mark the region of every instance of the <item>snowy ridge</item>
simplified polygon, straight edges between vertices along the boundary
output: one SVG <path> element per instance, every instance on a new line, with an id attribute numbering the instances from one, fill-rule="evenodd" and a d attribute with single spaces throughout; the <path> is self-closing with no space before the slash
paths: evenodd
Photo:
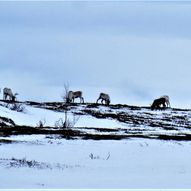
<path id="1" fill-rule="evenodd" d="M 164 110 L 151 111 L 149 107 L 143 107 L 123 105 L 114 105 L 106 106 L 95 104 L 85 103 L 87 104 L 69 104 L 69 105 L 59 102 L 49 102 L 43 103 L 25 102 L 21 104 L 25 107 L 25 112 L 21 112 L 13 111 L 1 104 L 0 109 L 2 118 L 3 117 L 11 118 L 17 126 L 22 126 L 22 127 L 15 129 L 12 124 L 12 129 L 6 129 L 7 134 L 12 132 L 19 134 L 60 134 L 64 135 L 67 133 L 67 138 L 98 139 L 119 139 L 136 137 L 164 139 L 183 140 L 191 140 L 191 110 L 171 108 Z M 67 128 L 63 126 L 66 120 L 69 125 Z M 4 128 L 1 128 L 1 132 L 4 133 Z M 41 129 L 39 126 L 39 121 L 41 121 Z M 7 126 L 5 124 L 1 126 Z"/>

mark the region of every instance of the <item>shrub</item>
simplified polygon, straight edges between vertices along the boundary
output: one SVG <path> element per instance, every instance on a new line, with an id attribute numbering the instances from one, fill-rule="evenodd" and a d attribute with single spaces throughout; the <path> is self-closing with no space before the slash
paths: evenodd
<path id="1" fill-rule="evenodd" d="M 25 112 L 25 108 L 23 104 L 16 103 L 12 104 L 10 106 L 10 103 L 7 107 L 12 110 L 14 111 L 21 112 Z"/>
<path id="2" fill-rule="evenodd" d="M 44 119 L 42 120 L 40 120 L 37 124 L 36 126 L 40 128 L 43 128 L 46 122 L 46 120 Z"/>

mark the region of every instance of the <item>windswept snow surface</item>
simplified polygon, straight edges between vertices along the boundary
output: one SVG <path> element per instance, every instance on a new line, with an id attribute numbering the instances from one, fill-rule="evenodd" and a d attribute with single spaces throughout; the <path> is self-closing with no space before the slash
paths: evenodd
<path id="1" fill-rule="evenodd" d="M 77 129 L 89 133 L 102 135 L 107 134 L 120 134 L 124 135 L 136 133 L 141 134 L 149 134 L 151 139 L 139 138 L 127 138 L 120 140 L 85 140 L 78 138 L 75 140 L 64 140 L 61 134 L 53 135 L 48 134 L 38 135 L 29 135 L 5 136 L 0 134 L 0 189 L 11 188 L 25 189 L 34 188 L 50 188 L 54 189 L 58 188 L 105 189 L 119 188 L 124 189 L 152 188 L 160 189 L 191 188 L 191 183 L 190 179 L 191 175 L 191 141 L 165 141 L 161 139 L 152 139 L 153 134 L 159 135 L 161 134 L 174 136 L 182 133 L 191 134 L 190 126 L 191 112 L 188 110 L 182 110 L 170 109 L 163 111 L 152 111 L 148 108 L 128 107 L 119 107 L 115 105 L 109 107 L 85 104 L 83 105 L 75 104 L 69 107 L 67 115 L 68 119 L 75 121 L 73 129 Z M 11 118 L 17 125 L 29 125 L 36 126 L 40 120 L 46 120 L 45 126 L 54 127 L 56 121 L 65 118 L 65 113 L 63 108 L 56 104 L 52 107 L 45 103 L 37 106 L 24 104 L 25 112 L 17 112 L 5 107 L 7 105 L 1 102 L 0 109 L 0 116 Z M 116 116 L 122 116 L 121 121 L 117 120 Z"/>
<path id="2" fill-rule="evenodd" d="M 46 121 L 46 125 L 50 126 L 54 126 L 55 121 L 59 120 L 59 118 L 63 118 L 64 117 L 63 113 L 53 112 L 53 111 L 37 108 L 32 107 L 30 106 L 24 105 L 25 111 L 23 112 L 19 112 L 11 110 L 2 106 L 0 106 L 0 114 L 1 116 L 11 118 L 15 123 L 19 125 L 36 126 L 39 121 L 42 120 L 42 121 L 44 120 Z"/>
<path id="3" fill-rule="evenodd" d="M 131 139 L 123 141 L 97 141 L 67 140 L 50 137 L 45 139 L 43 136 L 33 136 L 33 138 L 25 136 L 9 137 L 9 139 L 26 142 L 18 142 L 14 144 L 7 144 L 0 145 L 0 151 L 1 155 L 0 160 L 0 188 L 66 188 L 125 188 L 146 188 L 190 188 L 191 166 L 190 164 L 191 158 L 190 152 L 191 148 L 191 142 L 164 141 L 143 139 Z"/>
<path id="4" fill-rule="evenodd" d="M 28 105 L 24 105 L 25 110 L 23 111 L 25 112 L 20 112 L 14 111 L 2 106 L 0 106 L 0 116 L 5 117 L 11 118 L 17 125 L 36 126 L 39 122 L 41 119 L 41 121 L 45 121 L 45 125 L 48 126 L 55 126 L 55 122 L 59 120 L 59 119 L 63 119 L 64 121 L 65 116 L 64 112 L 58 112 L 50 110 L 40 108 L 36 108 Z M 106 119 L 97 119 L 93 117 L 85 115 L 77 117 L 74 125 L 80 127 L 107 127 L 111 128 L 122 127 L 123 125 L 118 122 L 112 120 Z M 68 112 L 67 116 L 69 120 L 73 121 L 75 116 L 72 112 Z M 80 107 L 79 110 L 80 112 Z"/>

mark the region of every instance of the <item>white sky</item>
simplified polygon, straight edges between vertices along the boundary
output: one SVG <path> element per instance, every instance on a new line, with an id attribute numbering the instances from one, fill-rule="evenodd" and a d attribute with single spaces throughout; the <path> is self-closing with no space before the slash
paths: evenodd
<path id="1" fill-rule="evenodd" d="M 116 103 L 122 103 L 142 105 L 151 103 L 153 99 L 164 94 L 170 95 L 171 101 L 171 105 L 191 108 L 191 89 L 189 87 L 191 79 L 190 75 L 191 47 L 191 3 L 187 2 L 84 2 L 44 2 L 0 2 L 0 70 L 1 82 L 0 87 L 10 87 L 16 92 L 20 94 L 18 98 L 22 99 L 55 100 L 61 100 L 60 96 L 64 84 L 69 82 L 71 89 L 80 89 L 84 92 L 84 96 L 87 101 L 95 101 L 100 91 L 104 91 L 110 94 L 112 100 Z"/>

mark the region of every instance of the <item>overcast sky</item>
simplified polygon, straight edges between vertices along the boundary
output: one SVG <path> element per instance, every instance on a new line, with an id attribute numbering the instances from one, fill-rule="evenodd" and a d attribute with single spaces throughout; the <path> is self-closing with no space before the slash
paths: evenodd
<path id="1" fill-rule="evenodd" d="M 165 94 L 170 96 L 172 104 L 177 105 L 191 107 L 191 23 L 191 3 L 187 2 L 182 3 L 178 2 L 83 2 L 44 2 L 0 2 L 0 64 L 1 88 L 6 86 L 11 88 L 20 94 L 20 99 L 54 99 L 59 101 L 61 92 L 65 83 L 69 83 L 71 89 L 77 90 L 81 89 L 84 93 L 84 97 L 93 102 L 101 90 L 109 93 L 114 102 L 136 103 L 137 105 L 148 104 L 155 98 Z"/>

